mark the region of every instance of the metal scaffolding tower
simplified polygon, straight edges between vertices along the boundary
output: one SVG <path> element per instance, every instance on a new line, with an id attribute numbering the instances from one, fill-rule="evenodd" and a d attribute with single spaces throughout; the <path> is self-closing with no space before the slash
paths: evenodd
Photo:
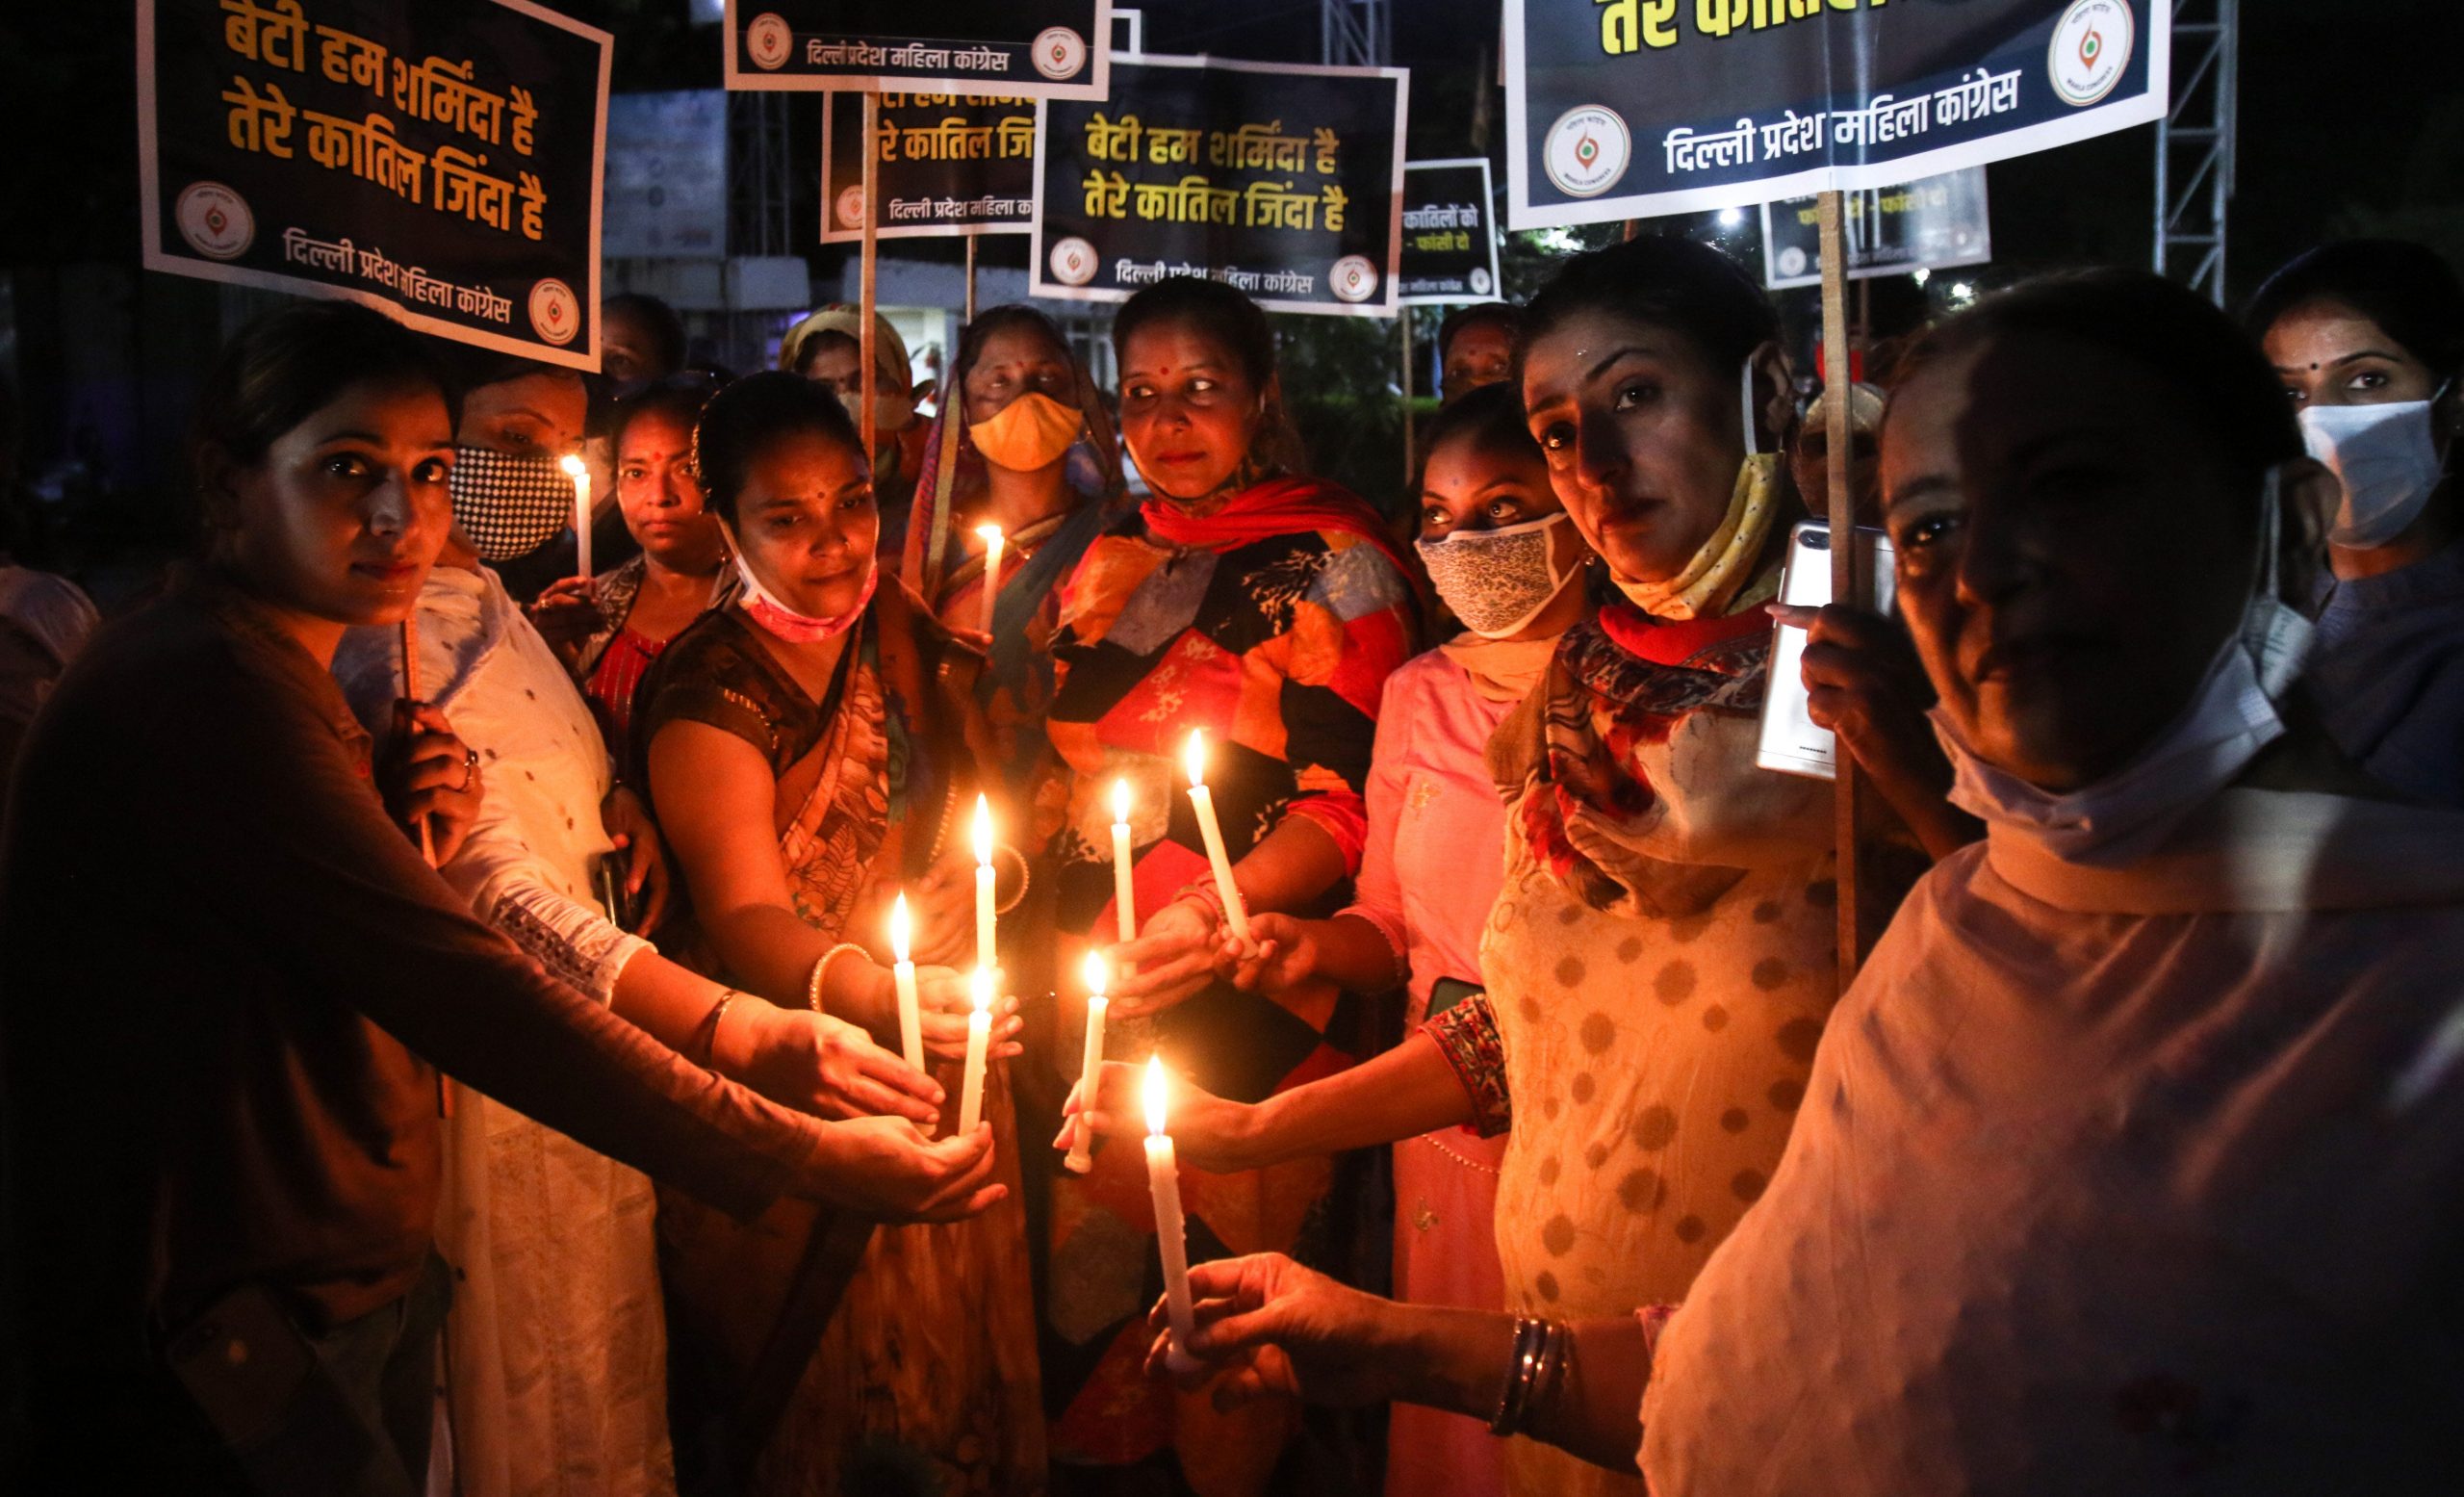
<path id="1" fill-rule="evenodd" d="M 729 94 L 729 254 L 740 256 L 784 256 L 797 252 L 790 223 L 789 92 L 748 90 Z"/>
<path id="2" fill-rule="evenodd" d="M 1392 29 L 1389 0 L 1321 0 L 1322 35 L 1322 62 L 1337 65 L 1383 65 L 1392 56 Z"/>
<path id="3" fill-rule="evenodd" d="M 2178 0 L 2171 24 L 2171 87 L 2169 115 L 2156 125 L 2154 270 L 2181 280 L 2224 304 L 2227 212 L 2234 186 L 2238 100 L 2238 0 Z"/>

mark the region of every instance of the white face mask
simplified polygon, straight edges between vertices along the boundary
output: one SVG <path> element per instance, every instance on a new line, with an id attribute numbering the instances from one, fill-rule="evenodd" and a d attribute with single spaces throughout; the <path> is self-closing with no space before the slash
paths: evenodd
<path id="1" fill-rule="evenodd" d="M 1562 511 L 1535 521 L 1493 529 L 1458 531 L 1438 539 L 1415 542 L 1438 596 L 1472 632 L 1489 639 L 1503 639 L 1524 630 L 1549 607 L 1580 573 L 1579 555 L 1560 565 L 1557 530 L 1572 519 Z"/>
<path id="2" fill-rule="evenodd" d="M 2389 545 L 2418 519 L 2443 477 L 2443 466 L 2433 439 L 2431 415 L 2436 397 L 2426 400 L 2357 405 L 2304 406 L 2297 415 L 2309 454 L 2335 472 L 2345 496 L 2328 537 L 2334 544 L 2356 550 Z"/>
<path id="3" fill-rule="evenodd" d="M 1938 705 L 1928 715 L 1956 773 L 1951 801 L 1988 822 L 1994 835 L 2026 839 L 2067 863 L 2107 866 L 2125 864 L 2151 850 L 2193 811 L 2229 784 L 2263 748 L 2286 732 L 2275 707 L 2299 672 L 2310 643 L 2312 624 L 2278 598 L 2279 526 L 2278 475 L 2272 469 L 2265 482 L 2258 577 L 2238 630 L 2222 641 L 2194 695 L 2179 716 L 2127 765 L 2097 783 L 2065 794 L 2047 791 L 1982 760 Z"/>

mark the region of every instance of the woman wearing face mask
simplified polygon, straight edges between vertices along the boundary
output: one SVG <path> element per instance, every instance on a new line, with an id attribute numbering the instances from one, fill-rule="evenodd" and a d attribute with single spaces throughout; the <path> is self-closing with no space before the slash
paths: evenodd
<path id="1" fill-rule="evenodd" d="M 1410 1026 L 1478 992 L 1480 941 L 1501 878 L 1505 817 L 1482 752 L 1498 723 L 1540 682 L 1561 633 L 1589 613 L 1588 551 L 1551 488 L 1546 463 L 1525 426 L 1518 391 L 1499 384 L 1449 404 L 1429 426 L 1421 483 L 1420 552 L 1437 592 L 1467 632 L 1397 670 L 1384 689 L 1367 792 L 1369 832 L 1352 904 L 1322 920 L 1264 912 L 1251 918 L 1262 952 L 1233 970 L 1238 985 L 1279 994 L 1322 978 L 1361 993 L 1405 984 Z M 1222 1172 L 1394 1140 L 1394 1287 L 1399 1300 L 1492 1310 L 1504 1302 L 1492 1219 L 1505 1138 L 1471 1136 L 1472 1100 L 1434 1044 L 1419 1038 L 1327 1081 L 1294 1088 L 1250 1108 L 1185 1090 L 1176 1097 L 1172 1131 L 1185 1163 Z M 1502 1493 L 1502 1448 L 1478 1423 L 1418 1408 L 1397 1408 L 1389 1428 L 1388 1492 Z M 1137 1067 L 1109 1066 L 1102 1127 L 1119 1129 L 1136 1111 Z M 1415 1138 L 1380 1123 L 1435 1116 L 1446 1123 Z"/>
<path id="2" fill-rule="evenodd" d="M 1096 534 L 1118 515 L 1119 474 L 1112 424 L 1092 384 L 1057 324 L 1035 308 L 1017 304 L 990 309 L 967 325 L 951 369 L 951 388 L 959 392 L 956 462 L 946 514 L 936 491 L 944 441 L 938 421 L 928 443 L 902 572 L 946 626 L 973 633 L 981 629 L 986 544 L 977 528 L 997 525 L 1005 540 L 988 671 L 977 691 L 992 727 L 1014 805 L 1038 808 L 1031 838 L 1038 846 L 1058 830 L 1062 807 L 1038 804 L 1037 790 L 1052 767 L 1042 723 L 1054 687 L 1049 643 L 1058 627 L 1062 587 Z M 1091 452 L 1092 492 L 1073 481 L 1073 456 Z"/>
<path id="3" fill-rule="evenodd" d="M 567 987 L 474 916 L 372 789 L 370 744 L 327 669 L 346 629 L 400 623 L 447 535 L 454 426 L 448 385 L 424 341 L 368 308 L 299 301 L 244 328 L 202 387 L 192 452 L 210 541 L 163 599 L 103 633 L 64 679 L 27 746 L 0 898 L 8 1190 L 20 1294 L 10 1318 L 29 1365 L 35 1490 L 409 1492 L 424 1479 L 445 1275 L 431 1249 L 441 1160 L 437 1068 L 585 1145 L 748 1215 L 786 1193 L 905 1217 L 978 1211 L 993 1198 L 988 1138 L 932 1147 L 904 1118 L 824 1124 L 755 1097 Z M 471 822 L 472 764 L 459 753 L 419 761 L 402 813 L 437 813 L 435 854 L 451 862 Z M 301 1384 L 273 1407 L 214 1326 L 236 1328 Z M 93 1043 L 98 1009 L 115 1014 L 112 1044 Z M 423 738 L 444 736 L 443 718 L 422 707 Z M 217 1416 L 249 1454 L 221 1447 Z"/>
<path id="4" fill-rule="evenodd" d="M 919 420 L 907 344 L 887 319 L 876 314 L 874 321 L 876 379 L 872 410 L 867 417 L 857 412 L 862 400 L 861 313 L 858 306 L 833 303 L 797 322 L 782 338 L 778 367 L 832 389 L 861 430 L 869 421 L 877 505 L 881 516 L 884 563 L 894 569 L 900 560 L 911 503 L 926 450 L 927 426 Z"/>
<path id="5" fill-rule="evenodd" d="M 674 637 L 732 594 L 733 581 L 719 526 L 707 512 L 692 461 L 692 437 L 699 414 L 715 386 L 689 374 L 645 390 L 621 404 L 610 434 L 620 512 L 641 554 L 592 580 L 570 579 L 552 587 L 530 610 L 533 622 L 565 658 L 607 727 L 611 744 L 629 742 L 632 699 L 644 675 Z"/>
<path id="6" fill-rule="evenodd" d="M 1235 1376 L 1314 1388 L 1332 1401 L 1392 1397 L 1493 1410 L 1597 1461 L 1644 1471 L 1661 1497 L 1755 1491 L 2142 1494 L 2451 1493 L 2464 1479 L 2448 1414 L 2461 1395 L 2451 1267 L 2463 1245 L 2464 1087 L 2451 1023 L 2464 968 L 2464 816 L 2392 800 L 2342 756 L 2293 682 L 2307 626 L 2286 603 L 2318 541 L 2302 516 L 2325 495 L 2264 364 L 2228 320 L 2189 291 L 2146 275 L 2108 272 L 2026 287 L 1944 325 L 1904 363 L 1881 435 L 1886 521 L 1897 546 L 1900 599 L 1941 703 L 1935 721 L 1989 839 L 1947 859 L 1920 884 L 1843 1001 L 1817 1056 L 1810 1107 L 1761 1201 L 1677 1307 L 1531 1330 L 1532 1376 L 1507 1372 L 1508 1321 L 1386 1306 L 1268 1258 L 1197 1270 L 1202 1346 L 1279 1348 Z"/>
<path id="7" fill-rule="evenodd" d="M 859 437 L 838 403 L 809 381 L 766 372 L 713 396 L 696 432 L 696 462 L 711 511 L 727 529 L 744 589 L 735 603 L 697 622 L 663 654 L 636 699 L 640 770 L 689 891 L 691 930 L 668 935 L 689 963 L 783 1005 L 806 1005 L 863 1026 L 886 1048 L 901 1043 L 886 938 L 892 897 L 903 888 L 919 914 L 915 960 L 947 964 L 973 940 L 968 902 L 935 890 L 973 888 L 962 830 L 984 775 L 968 657 L 876 562 L 878 519 Z M 659 1226 L 680 1376 L 677 1430 L 684 1470 L 747 1455 L 741 1428 L 727 1451 L 689 1448 L 688 1433 L 750 1408 L 777 1410 L 758 1458 L 723 1477 L 757 1492 L 866 1493 L 905 1481 L 1032 1494 L 1045 1463 L 1024 1228 L 1014 1200 L 963 1228 L 874 1232 L 836 1301 L 801 1292 L 814 1273 L 831 1270 L 834 1225 L 789 1206 L 746 1228 L 663 1197 Z M 964 984 L 943 967 L 922 968 L 923 1038 L 945 1092 L 956 1094 L 966 1030 Z M 999 1137 L 999 1176 L 1016 1189 L 1005 1066 L 993 1069 L 984 1111 Z M 993 1057 L 1014 1056 L 1014 999 L 998 1004 Z"/>
<path id="8" fill-rule="evenodd" d="M 572 532 L 575 485 L 560 464 L 565 456 L 580 452 L 590 404 L 587 389 L 576 372 L 515 356 L 464 353 L 457 366 L 465 394 L 455 434 L 455 459 L 451 478 L 455 515 L 465 541 L 500 577 L 515 601 L 527 605 L 575 569 L 577 554 Z"/>
<path id="9" fill-rule="evenodd" d="M 1834 865 L 1829 787 L 1758 768 L 1755 742 L 1772 624 L 1759 606 L 1772 595 L 1793 505 L 1779 457 L 1791 405 L 1775 316 L 1750 277 L 1715 251 L 1681 241 L 1648 238 L 1576 259 L 1526 309 L 1520 356 L 1523 403 L 1556 496 L 1626 598 L 1563 634 L 1529 696 L 1505 715 L 1486 749 L 1488 772 L 1506 799 L 1504 878 L 1477 949 L 1486 993 L 1448 1008 L 1352 1087 L 1339 1079 L 1278 1110 L 1323 1110 L 1317 1147 L 1351 1147 L 1473 1121 L 1487 1135 L 1513 1128 L 1498 1182 L 1496 1233 L 1507 1305 L 1531 1316 L 1604 1315 L 1681 1295 L 1767 1182 L 1804 1095 L 1809 1064 L 1835 994 Z M 1637 1493 L 1641 1486 L 1525 1440 L 1505 1452 L 1512 1491 Z M 1267 1110 L 1223 1123 L 1236 1142 Z"/>
<path id="10" fill-rule="evenodd" d="M 2317 597 L 2318 638 L 2307 681 L 2341 746 L 2382 782 L 2434 804 L 2464 809 L 2464 487 L 2456 482 L 2458 432 L 2464 429 L 2464 284 L 2432 251 L 2415 245 L 2369 240 L 2324 246 L 2289 263 L 2259 291 L 2247 315 L 2295 404 L 2308 452 L 2336 474 L 2344 492 L 2328 536 L 2331 570 Z"/>
<path id="11" fill-rule="evenodd" d="M 1225 921 L 1190 802 L 1183 755 L 1193 730 L 1205 732 L 1208 784 L 1244 903 L 1251 912 L 1332 913 L 1360 864 L 1373 713 L 1386 677 L 1410 655 L 1419 606 L 1380 518 L 1354 495 L 1298 473 L 1297 444 L 1282 418 L 1271 326 L 1256 304 L 1219 282 L 1174 278 L 1133 297 L 1115 322 L 1125 443 L 1156 495 L 1092 543 L 1068 584 L 1054 652 L 1061 678 L 1047 731 L 1069 770 L 1067 818 L 1057 838 L 1060 928 L 1110 947 L 1116 932 L 1111 828 L 1115 782 L 1128 786 L 1140 938 L 1109 952 L 1114 980 L 1109 1041 L 1121 1055 L 1159 1049 L 1211 1092 L 1245 1102 L 1348 1064 L 1361 1045 L 1358 1007 L 1323 980 L 1273 999 L 1214 977 Z M 1139 1469 L 1126 1482 L 1193 1478 L 1218 1492 L 1267 1490 L 1294 1430 L 1289 1410 L 1255 1410 L 1222 1422 L 1196 1406 L 1176 1410 L 1139 1376 L 1137 1346 L 1120 1338 L 1144 1308 L 1134 1264 L 1154 1252 L 1145 1197 L 1138 1149 L 1098 1151 L 1092 1175 L 1055 1184 L 1046 1363 L 1054 1381 L 1056 1458 L 1091 1466 Z M 1214 1242 L 1265 1242 L 1323 1257 L 1343 1239 L 1329 1200 L 1330 1166 L 1315 1158 L 1258 1172 L 1191 1178 L 1193 1254 Z M 1068 1002 L 1060 1053 L 1080 1055 L 1076 1001 Z"/>

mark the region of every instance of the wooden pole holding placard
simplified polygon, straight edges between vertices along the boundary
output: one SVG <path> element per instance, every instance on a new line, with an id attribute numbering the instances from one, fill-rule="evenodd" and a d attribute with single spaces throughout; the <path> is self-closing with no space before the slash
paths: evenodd
<path id="1" fill-rule="evenodd" d="M 869 89 L 863 93 L 861 187 L 863 201 L 860 268 L 860 400 L 858 422 L 868 468 L 878 468 L 873 414 L 877 386 L 876 285 L 878 251 L 877 232 L 878 126 L 879 94 Z"/>
<path id="2" fill-rule="evenodd" d="M 1851 493 L 1852 379 L 1848 325 L 1842 194 L 1827 190 L 1818 195 L 1819 245 L 1822 272 L 1822 344 L 1827 449 L 1827 509 L 1831 539 L 1832 596 L 1835 601 L 1856 607 L 1865 606 L 1856 550 L 1854 501 Z M 1857 916 L 1860 885 L 1858 820 L 1859 776 L 1853 756 L 1842 745 L 1835 747 L 1835 825 L 1836 859 L 1837 982 L 1843 994 L 1861 961 Z"/>
<path id="3" fill-rule="evenodd" d="M 1416 462 L 1416 426 L 1413 403 L 1415 393 L 1415 357 L 1410 306 L 1399 308 L 1401 347 L 1401 383 L 1404 482 L 1408 485 L 1413 478 Z M 1406 513 L 1412 507 L 1414 497 L 1406 494 Z"/>

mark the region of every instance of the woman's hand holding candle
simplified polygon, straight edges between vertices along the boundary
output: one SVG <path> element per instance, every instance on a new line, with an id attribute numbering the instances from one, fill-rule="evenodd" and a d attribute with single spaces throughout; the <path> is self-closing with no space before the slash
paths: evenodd
<path id="1" fill-rule="evenodd" d="M 1270 1161 L 1258 1150 L 1264 1120 L 1262 1109 L 1216 1097 L 1182 1076 L 1171 1082 L 1171 1131 L 1181 1163 L 1213 1174 L 1234 1174 L 1257 1168 Z M 1092 1108 L 1085 1105 L 1086 1092 L 1074 1091 L 1065 1102 L 1063 1126 L 1052 1142 L 1055 1149 L 1067 1149 L 1083 1117 L 1091 1135 L 1109 1139 L 1138 1139 L 1147 1132 L 1141 1095 L 1144 1067 L 1108 1060 L 1099 1069 Z"/>
<path id="2" fill-rule="evenodd" d="M 776 1006 L 753 994 L 739 994 L 714 1038 L 712 1068 L 782 1105 L 830 1120 L 898 1115 L 928 1128 L 936 1122 L 944 1097 L 940 1086 L 876 1044 L 863 1030 L 830 1016 Z"/>
<path id="3" fill-rule="evenodd" d="M 1214 977 L 1217 955 L 1224 936 L 1210 908 L 1191 898 L 1168 903 L 1146 918 L 1138 939 L 1109 948 L 1103 953 L 1117 976 L 1112 990 L 1111 1017 L 1116 1020 L 1150 1017 L 1201 992 Z"/>
<path id="4" fill-rule="evenodd" d="M 969 975 L 946 967 L 918 966 L 917 972 L 921 1036 L 928 1059 L 963 1060 L 966 1052 L 969 1020 L 973 1008 Z M 1018 1039 L 1024 1022 L 1017 1015 L 1017 997 L 998 997 L 992 1002 L 988 1059 L 1011 1059 L 1024 1052 Z M 998 988 L 999 973 L 995 973 L 995 992 Z"/>

